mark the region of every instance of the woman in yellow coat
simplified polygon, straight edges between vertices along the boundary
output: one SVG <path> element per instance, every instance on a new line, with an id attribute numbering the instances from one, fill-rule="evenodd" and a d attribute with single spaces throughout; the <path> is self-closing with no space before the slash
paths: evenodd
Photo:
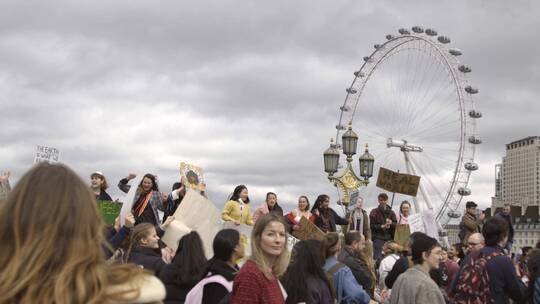
<path id="1" fill-rule="evenodd" d="M 233 222 L 237 225 L 244 224 L 249 225 L 253 225 L 253 221 L 250 210 L 249 205 L 250 200 L 249 200 L 247 187 L 244 185 L 238 185 L 234 190 L 230 200 L 226 203 L 222 212 L 222 219 L 225 221 L 229 221 Z"/>

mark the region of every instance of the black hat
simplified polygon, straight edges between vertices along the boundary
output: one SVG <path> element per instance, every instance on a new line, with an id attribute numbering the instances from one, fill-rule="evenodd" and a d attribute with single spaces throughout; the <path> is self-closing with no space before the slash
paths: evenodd
<path id="1" fill-rule="evenodd" d="M 422 252 L 426 252 L 439 245 L 437 240 L 424 234 L 422 235 L 418 235 L 411 246 L 411 249 L 412 259 L 415 264 L 419 264 L 423 261 Z"/>
<path id="2" fill-rule="evenodd" d="M 472 207 L 476 208 L 478 206 L 475 202 L 471 201 L 468 201 L 466 204 L 466 208 L 474 208 Z"/>

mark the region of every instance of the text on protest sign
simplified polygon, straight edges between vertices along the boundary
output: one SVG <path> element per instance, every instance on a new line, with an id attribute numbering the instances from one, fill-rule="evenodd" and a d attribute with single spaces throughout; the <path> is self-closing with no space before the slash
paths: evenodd
<path id="1" fill-rule="evenodd" d="M 120 212 L 122 208 L 123 203 L 110 201 L 98 200 L 97 202 L 98 206 L 98 210 L 99 210 L 106 224 L 114 225 L 115 224 L 115 220 L 120 214 Z"/>
<path id="2" fill-rule="evenodd" d="M 45 146 L 37 145 L 36 150 L 36 155 L 34 160 L 34 164 L 42 162 L 53 163 L 57 163 L 59 159 L 59 150 L 55 148 Z"/>
<path id="3" fill-rule="evenodd" d="M 299 223 L 299 229 L 292 232 L 293 236 L 298 239 L 301 240 L 306 240 L 313 239 L 321 241 L 324 237 L 325 234 L 314 224 L 305 217 L 302 216 L 302 217 Z"/>
<path id="4" fill-rule="evenodd" d="M 418 176 L 400 173 L 395 172 L 386 168 L 380 167 L 378 175 L 377 182 L 376 186 L 391 192 L 399 193 L 416 197 L 420 181 L 420 177 Z"/>

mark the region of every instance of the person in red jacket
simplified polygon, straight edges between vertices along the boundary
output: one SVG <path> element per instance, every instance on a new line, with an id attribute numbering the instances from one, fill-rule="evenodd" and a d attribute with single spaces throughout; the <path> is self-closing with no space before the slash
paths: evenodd
<path id="1" fill-rule="evenodd" d="M 285 304 L 286 294 L 278 279 L 285 271 L 287 266 L 288 260 L 286 225 L 284 222 L 283 217 L 270 213 L 258 219 L 252 231 L 251 239 L 252 249 L 251 247 L 252 255 L 244 265 L 234 279 L 231 301 L 232 304 Z"/>
<path id="2" fill-rule="evenodd" d="M 300 221 L 302 217 L 305 217 L 312 222 L 316 221 L 315 220 L 315 216 L 310 213 L 309 209 L 310 205 L 307 197 L 302 195 L 298 199 L 298 207 L 290 212 L 286 216 L 288 222 L 292 228 L 292 230 L 298 230 Z"/>

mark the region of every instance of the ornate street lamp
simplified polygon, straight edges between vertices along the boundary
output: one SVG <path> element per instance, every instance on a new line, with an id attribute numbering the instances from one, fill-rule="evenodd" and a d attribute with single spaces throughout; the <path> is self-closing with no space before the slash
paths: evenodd
<path id="1" fill-rule="evenodd" d="M 369 182 L 369 178 L 373 175 L 374 156 L 370 155 L 366 144 L 365 153 L 359 158 L 360 172 L 361 179 L 352 168 L 353 157 L 356 153 L 358 141 L 358 136 L 352 129 L 352 125 L 350 122 L 347 130 L 342 136 L 342 152 L 346 155 L 347 165 L 345 169 L 336 176 L 334 176 L 338 170 L 338 166 L 340 153 L 337 146 L 332 139 L 329 148 L 323 153 L 324 161 L 324 169 L 327 174 L 328 172 L 328 178 L 339 190 L 341 203 L 347 208 L 350 203 L 350 195 L 351 191 L 356 190 L 362 186 L 366 186 Z"/>

